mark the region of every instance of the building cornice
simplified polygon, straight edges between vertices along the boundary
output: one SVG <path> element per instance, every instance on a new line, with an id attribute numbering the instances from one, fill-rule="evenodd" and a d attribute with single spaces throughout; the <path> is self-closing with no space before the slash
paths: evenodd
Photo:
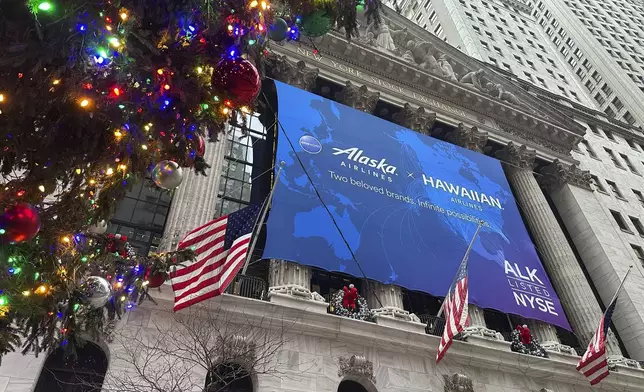
<path id="1" fill-rule="evenodd" d="M 381 99 L 389 101 L 401 107 L 406 103 L 425 108 L 430 111 L 442 112 L 445 117 L 440 119 L 456 126 L 462 122 L 472 126 L 476 126 L 490 134 L 489 139 L 504 145 L 513 140 L 522 143 L 526 143 L 538 150 L 540 158 L 550 161 L 557 159 L 571 162 L 570 151 L 581 140 L 583 133 L 577 134 L 550 123 L 494 98 L 483 94 L 458 82 L 447 80 L 410 64 L 398 62 L 382 53 L 357 44 L 350 44 L 338 36 L 334 36 L 325 43 L 316 43 L 317 53 L 313 48 L 304 44 L 288 44 L 273 47 L 273 52 L 278 55 L 285 55 L 296 62 L 304 61 L 312 68 L 319 68 L 319 75 L 343 85 L 349 80 L 358 85 L 363 84 L 381 93 Z M 371 61 L 357 61 L 368 57 Z M 396 66 L 400 68 L 394 72 Z"/>

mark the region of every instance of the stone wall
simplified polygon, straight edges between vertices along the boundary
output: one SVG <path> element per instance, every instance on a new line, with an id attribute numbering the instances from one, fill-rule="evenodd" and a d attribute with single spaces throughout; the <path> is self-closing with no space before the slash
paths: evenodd
<path id="1" fill-rule="evenodd" d="M 456 341 L 440 365 L 435 366 L 435 356 L 439 338 L 423 334 L 301 309 L 280 306 L 272 303 L 225 295 L 207 302 L 199 309 L 212 312 L 228 311 L 234 315 L 230 320 L 231 331 L 243 331 L 251 324 L 261 323 L 268 333 L 275 333 L 276 329 L 282 330 L 284 339 L 271 358 L 271 365 L 276 370 L 255 376 L 255 392 L 335 392 L 343 379 L 359 380 L 370 392 L 470 391 L 537 392 L 545 390 L 560 392 L 591 392 L 588 382 L 574 369 L 579 358 L 560 354 L 552 354 L 549 360 L 510 352 L 507 342 L 490 341 L 480 338 L 466 342 Z M 148 301 L 127 315 L 118 327 L 115 341 L 109 344 L 110 366 L 103 391 L 124 390 L 116 382 L 130 366 L 124 358 L 124 344 L 131 346 L 133 334 L 149 341 L 162 329 L 170 325 L 172 318 L 169 288 L 164 287 L 157 307 Z M 6 357 L 0 369 L 0 392 L 31 391 L 43 359 L 15 354 Z M 603 388 L 595 388 L 591 391 L 605 390 L 638 391 L 644 383 L 644 371 L 620 367 L 603 382 Z M 177 358 L 169 357 L 174 371 L 185 376 L 189 382 L 183 391 L 201 391 L 205 382 L 206 372 L 204 368 L 192 365 Z M 446 389 L 445 378 L 455 376 L 464 389 Z M 159 370 L 168 364 L 157 363 Z M 169 371 L 163 377 L 170 377 Z"/>

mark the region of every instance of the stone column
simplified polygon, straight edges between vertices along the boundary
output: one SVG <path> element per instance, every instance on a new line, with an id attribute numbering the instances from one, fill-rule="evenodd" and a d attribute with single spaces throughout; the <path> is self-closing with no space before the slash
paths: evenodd
<path id="1" fill-rule="evenodd" d="M 174 192 L 159 250 L 164 251 L 175 250 L 178 243 L 189 231 L 206 223 L 215 218 L 215 212 L 217 203 L 217 194 L 222 173 L 222 168 L 225 152 L 225 147 L 228 141 L 224 135 L 218 142 L 207 142 L 204 160 L 212 167 L 207 170 L 209 176 L 198 175 L 192 170 L 184 169 L 184 177 L 182 183 Z"/>
<path id="2" fill-rule="evenodd" d="M 430 135 L 430 129 L 436 120 L 436 114 L 432 112 L 428 112 L 422 107 L 415 109 L 406 102 L 401 111 L 393 115 L 393 118 L 395 122 L 402 126 L 427 135 Z"/>
<path id="3" fill-rule="evenodd" d="M 323 305 L 314 307 L 326 313 L 326 305 L 323 298 L 319 294 L 310 292 L 310 268 L 293 262 L 281 260 L 270 260 L 269 283 L 269 297 L 272 302 L 278 302 L 286 306 L 302 306 L 299 300 L 312 300 Z M 270 56 L 267 62 L 267 72 L 276 79 L 309 92 L 314 86 L 320 70 L 308 67 L 304 61 L 295 62 L 284 56 Z"/>
<path id="4" fill-rule="evenodd" d="M 476 152 L 483 153 L 483 149 L 487 143 L 488 139 L 488 133 L 483 131 L 479 131 L 477 127 L 466 127 L 463 123 L 459 123 L 457 127 L 446 135 L 446 140 L 453 144 L 463 147 Z M 487 337 L 492 336 L 498 336 L 488 331 L 475 331 L 475 329 L 486 328 L 486 324 L 484 316 L 484 310 L 475 305 L 469 304 L 468 308 L 471 325 L 469 333 L 475 334 L 480 336 L 482 335 Z"/>
<path id="5" fill-rule="evenodd" d="M 276 79 L 288 84 L 304 90 L 310 91 L 314 86 L 319 73 L 319 69 L 307 67 L 304 61 L 295 62 L 284 56 L 277 55 L 267 58 L 267 73 Z"/>
<path id="6" fill-rule="evenodd" d="M 310 292 L 310 268 L 299 264 L 281 260 L 271 259 L 269 269 L 269 286 L 271 291 L 274 291 L 286 286 L 299 286 L 303 290 Z"/>
<path id="7" fill-rule="evenodd" d="M 551 195 L 556 208 L 560 211 L 569 211 L 575 207 L 568 202 L 572 201 L 568 198 L 557 197 L 564 187 L 574 187 L 577 191 L 586 192 L 592 192 L 591 184 L 592 180 L 590 172 L 581 170 L 577 165 L 567 165 L 557 160 L 540 170 L 542 175 L 539 179 L 539 183 L 546 192 Z M 578 322 L 585 323 L 585 330 L 577 330 L 574 325 L 575 333 L 581 338 L 585 340 L 579 343 L 585 348 L 597 327 L 599 320 L 601 309 L 595 301 L 591 301 L 593 306 L 588 310 L 583 310 L 584 313 L 589 315 Z M 615 337 L 610 331 L 607 340 L 607 344 L 609 352 L 613 357 L 621 357 L 621 350 Z M 605 284 L 614 288 L 610 290 L 606 301 L 610 300 L 619 283 L 619 278 L 615 282 Z M 594 298 L 592 290 L 587 283 L 588 288 L 584 290 L 584 295 L 591 295 L 587 298 Z M 578 274 L 582 274 L 582 280 L 586 283 L 587 281 L 577 261 L 575 264 L 579 270 Z M 594 196 L 591 194 L 589 200 L 595 200 Z M 626 306 L 621 306 L 622 311 Z M 580 224 L 575 221 L 575 225 Z M 592 230 L 587 227 L 586 230 Z"/>
<path id="8" fill-rule="evenodd" d="M 347 81 L 342 91 L 336 94 L 336 101 L 369 114 L 372 114 L 380 97 L 380 93 L 369 91 L 366 85 L 361 86 L 359 87 L 353 84 L 349 81 Z"/>
<path id="9" fill-rule="evenodd" d="M 376 315 L 376 323 L 401 329 L 408 330 L 425 334 L 425 324 L 421 323 L 419 318 L 414 314 L 404 310 L 403 300 L 401 288 L 396 285 L 385 284 L 371 280 L 363 280 L 362 291 L 361 295 L 365 297 L 370 308 Z"/>
<path id="10" fill-rule="evenodd" d="M 587 344 L 595 333 L 596 325 L 602 314 L 600 308 L 575 256 L 532 171 L 536 154 L 535 150 L 529 150 L 524 146 L 509 143 L 505 148 L 497 153 L 497 157 L 507 163 L 505 167 L 506 174 L 514 192 L 514 195 L 529 228 L 541 258 L 564 308 L 567 317 L 574 331 L 580 337 L 583 347 Z M 557 336 L 553 326 L 542 323 L 532 323 L 534 334 L 542 339 L 551 339 Z"/>

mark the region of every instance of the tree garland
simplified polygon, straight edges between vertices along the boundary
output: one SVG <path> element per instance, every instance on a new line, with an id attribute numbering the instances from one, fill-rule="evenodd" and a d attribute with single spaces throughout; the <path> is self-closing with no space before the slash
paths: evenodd
<path id="1" fill-rule="evenodd" d="M 367 17 L 378 21 L 379 0 L 277 0 L 272 4 L 267 0 L 21 0 L 0 2 L 0 216 L 0 356 L 10 351 L 50 351 L 61 345 L 73 348 L 80 332 L 99 333 L 105 321 L 119 315 L 123 307 L 134 306 L 149 295 L 143 283 L 165 277 L 168 265 L 190 258 L 189 252 L 155 255 L 148 258 L 134 258 L 128 250 L 122 254 L 105 251 L 109 239 L 86 233 L 89 227 L 108 220 L 133 184 L 155 175 L 157 163 L 171 162 L 163 167 L 192 167 L 197 173 L 206 174 L 207 164 L 203 158 L 206 138 L 217 139 L 228 120 L 247 117 L 254 109 L 270 40 L 297 40 L 300 35 L 322 35 L 333 25 L 344 28 L 348 38 L 357 34 L 356 7 L 364 7 Z M 91 309 L 84 287 L 90 276 L 107 278 L 115 293 L 106 308 Z M 327 30 L 314 30 L 322 24 Z"/>
<path id="2" fill-rule="evenodd" d="M 537 339 L 531 336 L 531 342 L 526 345 L 522 343 L 519 331 L 516 329 L 514 329 L 511 334 L 511 351 L 535 356 L 539 357 L 548 358 L 547 352 L 542 348 Z"/>
<path id="3" fill-rule="evenodd" d="M 370 310 L 365 298 L 359 295 L 357 297 L 355 302 L 356 304 L 356 310 L 348 309 L 343 306 L 344 292 L 343 290 L 338 290 L 331 298 L 329 309 L 331 313 L 341 316 L 364 321 L 375 322 L 375 314 Z"/>

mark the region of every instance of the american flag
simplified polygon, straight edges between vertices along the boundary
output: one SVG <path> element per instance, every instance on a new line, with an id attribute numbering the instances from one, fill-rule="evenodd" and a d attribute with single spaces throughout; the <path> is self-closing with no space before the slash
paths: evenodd
<path id="1" fill-rule="evenodd" d="M 443 303 L 443 310 L 446 322 L 444 331 L 439 345 L 436 360 L 437 365 L 442 359 L 451 345 L 454 337 L 464 330 L 469 322 L 468 311 L 468 255 L 466 255 L 460 265 L 455 278 L 447 294 Z"/>
<path id="2" fill-rule="evenodd" d="M 260 211 L 260 207 L 252 205 L 212 221 L 191 231 L 178 245 L 178 249 L 182 249 L 194 247 L 196 254 L 196 261 L 170 274 L 172 286 L 175 298 L 174 310 L 177 311 L 202 301 L 222 294 L 245 262 L 255 222 Z"/>
<path id="3" fill-rule="evenodd" d="M 577 366 L 577 370 L 583 374 L 589 381 L 591 385 L 595 385 L 608 376 L 609 372 L 607 360 L 606 338 L 611 324 L 613 311 L 616 305 L 617 297 L 616 295 L 606 310 L 600 321 L 599 326 L 594 335 L 586 351 Z"/>

